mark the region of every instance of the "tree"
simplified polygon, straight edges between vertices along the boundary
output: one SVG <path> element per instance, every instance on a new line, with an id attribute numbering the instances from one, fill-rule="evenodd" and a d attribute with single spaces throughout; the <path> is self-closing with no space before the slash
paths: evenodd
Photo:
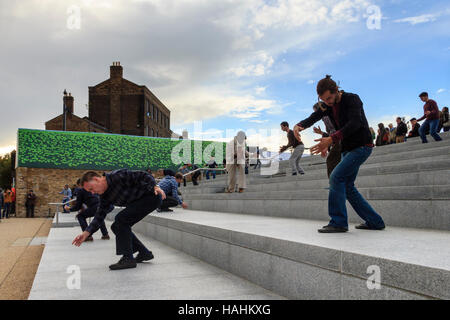
<path id="1" fill-rule="evenodd" d="M 12 166 L 11 155 L 7 154 L 3 156 L 0 156 L 0 187 L 4 189 L 9 188 L 11 187 L 12 183 Z"/>

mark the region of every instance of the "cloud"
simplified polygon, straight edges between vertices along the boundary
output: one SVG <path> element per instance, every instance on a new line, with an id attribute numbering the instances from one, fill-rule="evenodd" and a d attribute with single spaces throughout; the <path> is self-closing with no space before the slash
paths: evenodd
<path id="1" fill-rule="evenodd" d="M 438 89 L 437 92 L 438 94 L 442 93 L 446 91 L 446 89 L 442 88 Z"/>
<path id="2" fill-rule="evenodd" d="M 409 23 L 412 25 L 436 21 L 439 15 L 437 14 L 422 14 L 424 15 L 409 17 L 401 19 L 394 20 L 394 22 L 399 23 Z"/>
<path id="3" fill-rule="evenodd" d="M 0 106 L 8 108 L 9 121 L 1 128 L 5 133 L 0 138 L 0 144 L 6 145 L 15 138 L 17 127 L 44 128 L 44 122 L 61 113 L 62 91 L 66 88 L 75 96 L 75 114 L 82 116 L 87 115 L 84 105 L 88 103 L 88 88 L 108 78 L 108 67 L 112 61 L 121 61 L 125 78 L 148 87 L 172 112 L 172 124 L 178 126 L 198 120 L 224 116 L 251 120 L 264 113 L 276 114 L 283 111 L 284 103 L 275 99 L 258 97 L 265 90 L 253 88 L 266 88 L 265 81 L 285 75 L 300 74 L 307 82 L 316 68 L 335 58 L 333 53 L 320 53 L 302 56 L 305 51 L 336 35 L 350 37 L 362 29 L 350 27 L 360 21 L 369 3 L 363 0 L 279 0 L 268 3 L 258 0 L 237 1 L 229 0 L 142 0 L 138 1 L 104 0 L 74 0 L 69 2 L 53 0 L 25 0 L 21 1 L 0 1 L 0 29 L 9 31 L 2 34 L 2 47 L 8 50 L 0 50 L 0 63 L 2 70 L 0 81 Z M 73 5 L 79 6 L 81 11 L 81 30 L 67 30 L 68 8 Z M 279 57 L 293 50 L 299 54 L 297 65 L 282 64 Z"/>

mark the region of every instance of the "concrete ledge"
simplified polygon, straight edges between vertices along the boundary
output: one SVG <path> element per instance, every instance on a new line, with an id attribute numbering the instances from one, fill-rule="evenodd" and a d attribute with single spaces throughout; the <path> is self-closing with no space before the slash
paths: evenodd
<path id="1" fill-rule="evenodd" d="M 107 266 L 118 261 L 119 257 L 115 255 L 115 245 L 114 236 L 111 232 L 112 239 L 108 241 L 98 239 L 100 235 L 94 234 L 94 242 L 84 244 L 79 248 L 70 245 L 73 239 L 80 232 L 79 226 L 72 228 L 52 228 L 50 232 L 28 300 L 35 300 L 122 300 L 134 299 L 141 300 L 148 299 L 165 300 L 180 299 L 194 300 L 198 299 L 207 300 L 225 299 L 230 300 L 246 299 L 250 300 L 285 299 L 280 296 L 216 267 L 212 266 L 182 252 L 173 249 L 161 243 L 138 234 L 141 241 L 153 251 L 155 258 L 149 262 L 138 264 L 137 268 L 118 271 L 110 271 Z M 74 277 L 76 268 L 78 268 L 80 277 L 80 288 L 73 287 L 69 288 L 66 283 L 75 284 L 70 280 Z"/>
<path id="2" fill-rule="evenodd" d="M 450 299 L 450 232 L 443 232 L 389 227 L 386 231 L 374 232 L 351 229 L 349 233 L 343 234 L 325 235 L 317 233 L 316 229 L 324 224 L 319 221 L 275 218 L 221 213 L 177 210 L 175 214 L 151 214 L 139 223 L 148 236 L 226 270 L 277 293 L 292 299 L 352 299 L 356 297 L 364 297 L 374 299 L 420 299 L 427 298 Z M 380 266 L 382 290 L 369 290 L 365 284 L 368 277 L 367 268 L 372 265 Z"/>

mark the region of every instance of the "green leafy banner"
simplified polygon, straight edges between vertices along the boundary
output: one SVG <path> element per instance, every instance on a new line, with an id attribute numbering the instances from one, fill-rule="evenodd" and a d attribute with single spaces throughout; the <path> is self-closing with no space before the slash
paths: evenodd
<path id="1" fill-rule="evenodd" d="M 160 168 L 177 170 L 182 163 L 193 163 L 201 165 L 209 161 L 210 156 L 214 156 L 218 164 L 222 163 L 225 152 L 225 144 L 221 142 L 185 140 L 97 133 L 52 131 L 28 129 L 18 129 L 18 167 L 100 170 L 112 170 L 122 168 L 126 168 L 134 170 L 144 170 L 148 168 L 155 170 Z"/>

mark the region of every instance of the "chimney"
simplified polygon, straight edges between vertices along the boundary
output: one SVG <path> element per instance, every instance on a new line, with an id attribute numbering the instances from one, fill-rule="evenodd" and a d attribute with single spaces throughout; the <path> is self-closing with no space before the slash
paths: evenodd
<path id="1" fill-rule="evenodd" d="M 113 62 L 112 66 L 110 66 L 110 78 L 113 79 L 118 79 L 123 77 L 123 69 L 119 62 Z"/>
<path id="2" fill-rule="evenodd" d="M 74 97 L 70 95 L 72 94 L 70 93 L 67 94 L 65 91 L 63 99 L 65 105 L 67 109 L 67 114 L 73 114 L 74 110 Z"/>

